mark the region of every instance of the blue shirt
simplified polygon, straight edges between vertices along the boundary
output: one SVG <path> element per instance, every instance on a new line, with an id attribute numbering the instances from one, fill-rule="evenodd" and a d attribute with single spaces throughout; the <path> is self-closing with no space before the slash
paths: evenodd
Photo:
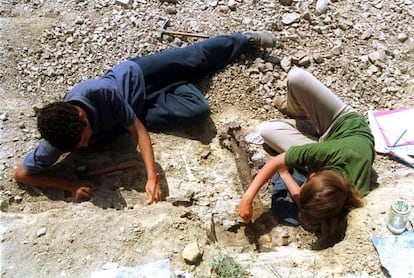
<path id="1" fill-rule="evenodd" d="M 136 118 L 141 116 L 143 112 L 146 96 L 144 79 L 142 71 L 138 64 L 132 61 L 125 61 L 107 71 L 104 76 L 98 79 L 92 79 L 86 80 L 76 85 L 66 96 L 64 102 L 78 102 L 82 103 L 87 112 L 93 133 L 89 143 L 94 144 L 118 133 L 132 124 Z M 49 144 L 46 140 L 42 139 L 40 143 L 33 151 L 29 152 L 23 161 L 23 166 L 29 174 L 36 174 L 58 162 L 63 153 Z"/>

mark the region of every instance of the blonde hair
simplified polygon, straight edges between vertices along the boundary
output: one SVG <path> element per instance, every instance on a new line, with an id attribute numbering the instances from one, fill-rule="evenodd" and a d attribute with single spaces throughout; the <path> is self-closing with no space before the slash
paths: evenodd
<path id="1" fill-rule="evenodd" d="M 304 228 L 316 234 L 319 239 L 312 245 L 313 249 L 324 249 L 332 246 L 344 238 L 347 225 L 347 215 L 351 209 L 362 206 L 361 198 L 358 191 L 354 187 L 340 172 L 333 170 L 321 170 L 302 185 L 299 197 L 299 220 Z"/>

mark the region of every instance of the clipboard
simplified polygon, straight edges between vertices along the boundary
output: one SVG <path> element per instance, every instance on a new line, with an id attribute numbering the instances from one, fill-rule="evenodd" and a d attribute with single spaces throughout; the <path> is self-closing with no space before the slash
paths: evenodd
<path id="1" fill-rule="evenodd" d="M 402 109 L 389 110 L 381 111 L 374 111 L 373 115 L 381 132 L 384 141 L 387 147 L 393 147 L 409 145 L 414 145 L 414 108 L 404 108 Z"/>
<path id="2" fill-rule="evenodd" d="M 378 111 L 372 110 L 368 111 L 368 118 L 371 130 L 375 140 L 375 150 L 380 153 L 399 152 L 397 153 L 408 155 L 414 155 L 414 107 L 408 107 L 399 109 Z"/>

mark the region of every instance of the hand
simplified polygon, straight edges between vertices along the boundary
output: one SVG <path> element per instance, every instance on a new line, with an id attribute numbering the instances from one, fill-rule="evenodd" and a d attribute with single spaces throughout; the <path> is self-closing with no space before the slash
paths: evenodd
<path id="1" fill-rule="evenodd" d="M 161 200 L 161 192 L 162 194 L 159 184 L 159 173 L 157 173 L 156 176 L 157 177 L 153 180 L 148 180 L 145 187 L 146 192 L 148 197 L 147 204 L 151 204 L 156 203 Z"/>
<path id="2" fill-rule="evenodd" d="M 77 201 L 85 201 L 90 200 L 92 191 L 92 184 L 91 186 L 88 182 L 82 181 L 79 182 L 79 183 L 73 186 L 73 190 L 71 190 L 71 192 Z"/>
<path id="3" fill-rule="evenodd" d="M 238 209 L 239 216 L 246 222 L 250 222 L 252 218 L 253 212 L 252 202 L 247 198 L 244 195 L 243 197 L 239 204 Z"/>

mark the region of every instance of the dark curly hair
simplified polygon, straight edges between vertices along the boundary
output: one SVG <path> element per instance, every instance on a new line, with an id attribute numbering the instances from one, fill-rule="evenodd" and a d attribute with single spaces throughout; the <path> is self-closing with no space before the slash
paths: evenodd
<path id="1" fill-rule="evenodd" d="M 86 124 L 85 122 L 81 120 L 79 113 L 75 106 L 66 102 L 55 102 L 49 104 L 42 108 L 37 113 L 37 126 L 42 138 L 46 139 L 51 145 L 60 150 L 66 152 L 73 151 L 78 145 L 81 139 L 82 134 Z"/>

